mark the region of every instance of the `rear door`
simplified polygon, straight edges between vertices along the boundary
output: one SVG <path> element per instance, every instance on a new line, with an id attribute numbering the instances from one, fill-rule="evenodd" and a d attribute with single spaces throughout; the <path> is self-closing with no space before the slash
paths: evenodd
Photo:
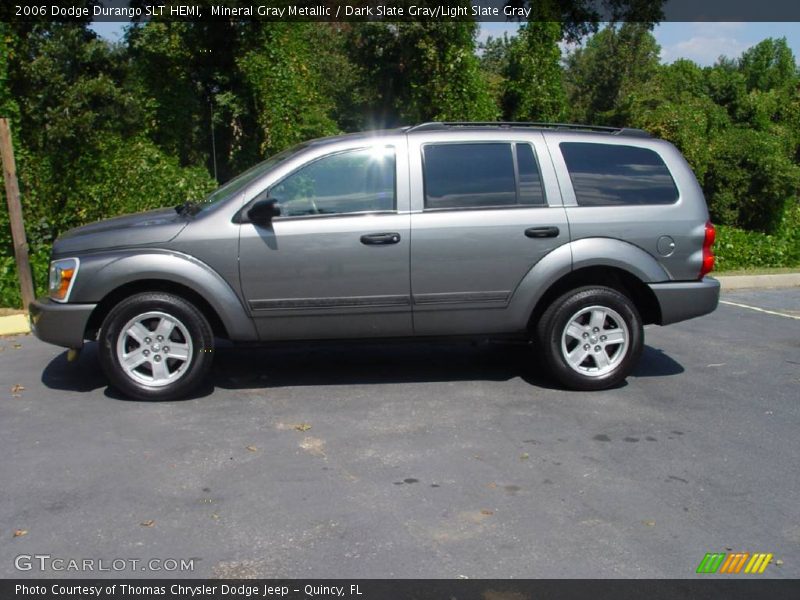
<path id="1" fill-rule="evenodd" d="M 569 231 L 554 172 L 541 133 L 531 131 L 491 138 L 491 132 L 423 133 L 409 135 L 409 156 L 411 172 L 411 286 L 415 335 L 434 335 L 514 332 L 520 325 L 510 319 L 506 309 L 517 286 L 530 269 L 549 252 L 569 240 Z"/>

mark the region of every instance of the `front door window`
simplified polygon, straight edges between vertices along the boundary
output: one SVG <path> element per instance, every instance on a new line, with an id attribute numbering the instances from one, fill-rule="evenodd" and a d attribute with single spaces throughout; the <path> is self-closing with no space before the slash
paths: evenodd
<path id="1" fill-rule="evenodd" d="M 383 212 L 396 210 L 395 183 L 395 156 L 393 147 L 383 146 L 337 153 L 318 159 L 294 172 L 269 189 L 269 196 L 277 201 L 281 211 L 281 216 L 290 217 L 316 215 Z"/>

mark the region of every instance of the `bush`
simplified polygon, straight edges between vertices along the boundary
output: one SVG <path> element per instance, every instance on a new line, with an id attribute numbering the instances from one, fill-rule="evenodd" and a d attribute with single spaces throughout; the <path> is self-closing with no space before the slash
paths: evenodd
<path id="1" fill-rule="evenodd" d="M 76 176 L 72 182 L 62 182 L 53 177 L 47 160 L 21 152 L 18 157 L 23 209 L 36 293 L 40 295 L 46 292 L 50 251 L 53 239 L 66 230 L 91 222 L 123 214 L 179 204 L 188 199 L 199 199 L 216 186 L 204 168 L 181 168 L 176 158 L 168 157 L 150 142 L 144 139 L 121 140 L 113 138 L 106 141 L 98 154 L 87 157 L 76 165 Z M 0 210 L 0 306 L 21 306 L 7 210 Z M 5 206 L 4 190 L 0 195 L 0 201 Z"/>
<path id="2" fill-rule="evenodd" d="M 14 256 L 0 255 L 0 307 L 22 308 L 22 302 L 20 297 L 16 263 Z M 29 253 L 30 259 L 37 296 L 45 294 L 49 267 L 49 250 Z"/>
<path id="3" fill-rule="evenodd" d="M 717 226 L 717 242 L 714 248 L 717 257 L 716 268 L 721 271 L 750 268 L 793 267 L 800 267 L 800 204 L 795 204 L 788 212 L 776 235 L 769 235 L 728 226 Z"/>
<path id="4" fill-rule="evenodd" d="M 787 155 L 784 140 L 775 134 L 737 127 L 733 127 L 711 140 L 711 159 L 704 179 L 703 186 L 713 221 L 753 231 L 761 231 L 768 234 L 776 234 L 790 202 L 795 199 L 800 178 L 800 170 Z"/>

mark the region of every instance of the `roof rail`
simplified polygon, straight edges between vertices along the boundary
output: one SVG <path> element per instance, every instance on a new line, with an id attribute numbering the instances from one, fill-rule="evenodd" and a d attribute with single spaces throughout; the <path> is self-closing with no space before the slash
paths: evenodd
<path id="1" fill-rule="evenodd" d="M 600 132 L 615 135 L 625 135 L 641 137 L 651 137 L 647 131 L 641 129 L 622 127 L 597 126 L 577 124 L 540 122 L 487 121 L 480 122 L 427 122 L 406 128 L 406 133 L 417 131 L 432 131 L 459 128 L 471 128 L 494 127 L 503 128 L 524 127 L 550 129 L 562 129 L 567 130 Z"/>

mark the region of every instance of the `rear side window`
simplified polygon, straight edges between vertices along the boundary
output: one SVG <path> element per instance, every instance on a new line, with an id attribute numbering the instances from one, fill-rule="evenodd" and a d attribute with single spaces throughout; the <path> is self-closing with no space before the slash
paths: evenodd
<path id="1" fill-rule="evenodd" d="M 545 204 L 538 167 L 531 147 L 526 144 L 496 143 L 457 143 L 453 144 L 428 144 L 423 147 L 424 165 L 425 209 L 512 207 L 522 204 L 535 205 Z"/>
<path id="2" fill-rule="evenodd" d="M 670 173 L 660 156 L 652 150 L 638 147 L 597 143 L 583 143 L 563 142 L 560 146 L 575 192 L 577 203 L 581 206 L 597 206 L 671 204 L 678 200 L 678 190 Z"/>
<path id="3" fill-rule="evenodd" d="M 519 179 L 519 204 L 544 205 L 545 201 L 538 165 L 535 158 L 532 147 L 526 144 L 516 144 Z"/>

